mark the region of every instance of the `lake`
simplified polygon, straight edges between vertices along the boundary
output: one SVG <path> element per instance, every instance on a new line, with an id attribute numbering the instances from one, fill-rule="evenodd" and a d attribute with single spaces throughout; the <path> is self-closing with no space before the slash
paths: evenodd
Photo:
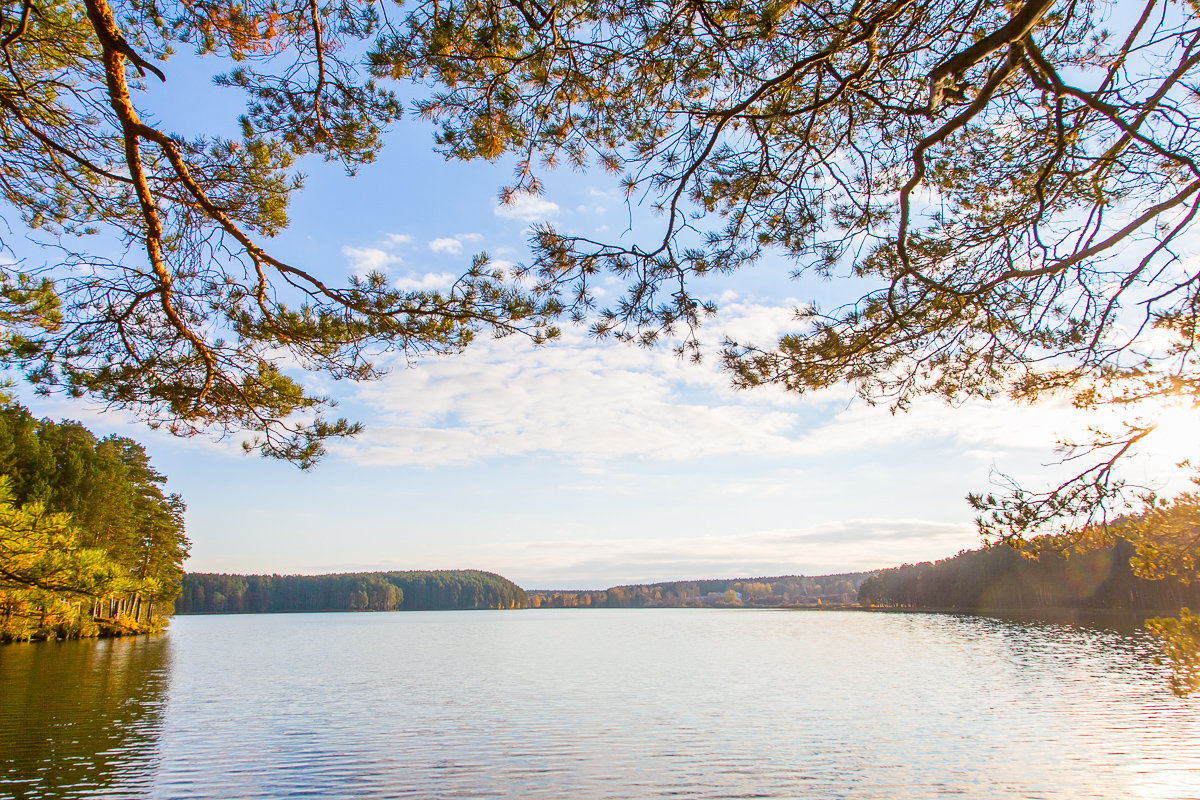
<path id="1" fill-rule="evenodd" d="M 1179 700 L 1168 691 L 1150 639 L 1140 631 L 962 616 L 824 611 L 673 609 L 618 609 L 215 616 L 179 617 L 161 637 L 0 647 L 0 797 L 259 798 L 303 797 L 518 798 L 821 798 L 1200 798 L 1200 700 Z"/>

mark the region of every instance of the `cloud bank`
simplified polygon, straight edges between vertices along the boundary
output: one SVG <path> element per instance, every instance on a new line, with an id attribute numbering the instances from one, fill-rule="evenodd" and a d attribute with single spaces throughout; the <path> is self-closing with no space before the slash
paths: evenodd
<path id="1" fill-rule="evenodd" d="M 711 359 L 700 366 L 678 360 L 667 348 L 644 350 L 611 343 L 596 343 L 574 328 L 560 341 L 537 349 L 518 337 L 476 344 L 464 354 L 396 371 L 378 383 L 360 387 L 358 399 L 375 411 L 376 421 L 361 438 L 338 451 L 354 463 L 377 465 L 438 465 L 476 462 L 490 458 L 547 454 L 586 463 L 631 457 L 671 462 L 731 455 L 822 457 L 832 454 L 941 441 L 969 450 L 992 451 L 1035 447 L 1048 452 L 1060 433 L 1082 432 L 1094 418 L 1060 402 L 1020 408 L 1005 402 L 979 402 L 951 408 L 934 399 L 919 400 L 908 413 L 891 414 L 887 409 L 853 401 L 843 387 L 797 398 L 771 386 L 737 393 Z M 766 341 L 786 330 L 792 318 L 789 308 L 730 304 L 714 340 L 727 333 L 744 339 Z"/>

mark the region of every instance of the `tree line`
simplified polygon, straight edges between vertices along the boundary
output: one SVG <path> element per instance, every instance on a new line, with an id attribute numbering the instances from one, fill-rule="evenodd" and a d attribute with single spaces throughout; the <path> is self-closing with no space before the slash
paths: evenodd
<path id="1" fill-rule="evenodd" d="M 860 585 L 871 573 L 861 572 L 808 577 L 798 575 L 734 579 L 715 579 L 615 586 L 604 590 L 532 590 L 528 591 L 530 608 L 614 607 L 689 607 L 722 606 L 787 607 L 853 602 Z"/>
<path id="2" fill-rule="evenodd" d="M 528 607 L 528 597 L 523 589 L 497 574 L 474 570 L 348 573 L 319 575 L 253 575 L 190 573 L 183 575 L 181 593 L 174 606 L 177 613 L 247 613 L 477 609 L 507 609 Z"/>
<path id="3" fill-rule="evenodd" d="M 100 439 L 77 422 L 36 420 L 23 406 L 12 404 L 0 406 L 0 641 L 80 637 L 160 630 L 163 618 L 171 614 L 189 544 L 184 534 L 184 503 L 177 494 L 164 494 L 165 477 L 154 469 L 141 444 L 114 434 Z"/>
<path id="4" fill-rule="evenodd" d="M 1122 538 L 1105 547 L 1086 551 L 1056 551 L 1047 549 L 1030 557 L 1004 545 L 962 551 L 951 558 L 885 569 L 864 580 L 859 590 L 859 601 L 864 605 L 888 607 L 969 610 L 1041 610 L 1048 609 L 1165 611 L 1200 605 L 1200 583 L 1190 584 L 1176 578 L 1152 579 L 1138 575 L 1130 559 L 1137 554 L 1134 545 Z"/>

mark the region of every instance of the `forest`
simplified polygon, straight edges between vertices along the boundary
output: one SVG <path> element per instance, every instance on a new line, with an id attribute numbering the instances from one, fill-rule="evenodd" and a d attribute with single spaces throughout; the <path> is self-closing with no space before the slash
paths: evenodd
<path id="1" fill-rule="evenodd" d="M 160 631 L 178 593 L 182 566 L 190 545 L 184 534 L 184 503 L 178 495 L 163 493 L 164 476 L 155 470 L 141 444 L 113 434 L 100 439 L 77 422 L 37 420 L 20 404 L 0 405 L 0 641 L 84 637 Z"/>
<path id="2" fill-rule="evenodd" d="M 189 573 L 183 576 L 181 594 L 174 607 L 178 614 L 423 610 L 526 608 L 529 601 L 524 590 L 501 576 L 488 572 L 471 570 L 349 573 L 318 575 L 252 575 Z"/>
<path id="3" fill-rule="evenodd" d="M 871 573 L 861 572 L 809 577 L 797 575 L 735 579 L 715 579 L 615 586 L 604 590 L 529 590 L 529 605 L 534 608 L 593 607 L 699 607 L 707 606 L 794 607 L 847 604 L 854 602 L 859 586 Z"/>
<path id="4" fill-rule="evenodd" d="M 951 558 L 882 570 L 863 581 L 859 591 L 859 602 L 865 606 L 983 611 L 1063 609 L 1090 610 L 1111 609 L 1176 613 L 1182 606 L 1200 607 L 1200 583 L 1187 584 L 1173 577 L 1154 580 L 1138 576 L 1130 562 L 1137 551 L 1132 543 L 1120 538 L 1107 547 L 1089 552 L 1056 552 L 1048 549 L 1031 558 L 1003 544 L 976 550 L 962 551 Z"/>

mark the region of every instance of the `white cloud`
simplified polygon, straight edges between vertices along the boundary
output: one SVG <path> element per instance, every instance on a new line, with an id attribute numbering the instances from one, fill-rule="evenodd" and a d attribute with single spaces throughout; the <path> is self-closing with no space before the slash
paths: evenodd
<path id="1" fill-rule="evenodd" d="M 426 365 L 363 391 L 369 403 L 389 410 L 392 424 L 378 422 L 345 453 L 356 462 L 374 464 L 437 464 L 470 462 L 486 457 L 551 453 L 585 461 L 631 456 L 677 460 L 733 453 L 760 454 L 788 450 L 793 419 L 784 413 L 756 411 L 730 404 L 688 402 L 673 394 L 672 383 L 647 372 L 617 369 L 599 370 L 583 350 L 565 348 L 534 358 L 532 363 L 458 364 L 439 370 Z"/>
<path id="2" fill-rule="evenodd" d="M 429 249 L 436 253 L 444 253 L 452 255 L 459 255 L 462 251 L 462 242 L 455 238 L 437 238 L 428 243 Z"/>
<path id="3" fill-rule="evenodd" d="M 481 343 L 456 358 L 426 362 L 416 370 L 399 370 L 378 383 L 361 388 L 361 399 L 384 412 L 381 419 L 344 451 L 356 463 L 387 464 L 463 463 L 489 457 L 550 452 L 585 461 L 631 456 L 675 460 L 734 453 L 779 453 L 794 449 L 797 417 L 787 410 L 799 401 L 772 394 L 778 404 L 740 403 L 712 365 L 697 367 L 679 360 L 666 349 L 648 350 L 590 342 L 580 330 L 568 331 L 565 341 L 537 349 L 517 338 Z"/>
<path id="4" fill-rule="evenodd" d="M 437 238 L 428 243 L 429 249 L 436 253 L 444 253 L 452 255 L 460 255 L 463 251 L 463 243 L 476 243 L 484 239 L 481 233 L 472 232 L 456 234 L 452 237 Z"/>
<path id="5" fill-rule="evenodd" d="M 813 423 L 806 401 L 770 387 L 753 393 L 735 392 L 712 358 L 699 366 L 678 359 L 665 347 L 649 350 L 591 341 L 581 329 L 568 329 L 563 340 L 538 349 L 518 337 L 479 343 L 453 359 L 427 361 L 414 370 L 400 369 L 379 382 L 361 387 L 359 398 L 382 413 L 363 435 L 340 450 L 349 460 L 367 465 L 465 463 L 496 457 L 549 453 L 584 462 L 630 457 L 672 461 L 727 455 L 782 455 L 806 452 L 805 430 Z M 791 318 L 786 310 L 745 305 L 732 307 L 725 324 L 765 335 L 777 335 Z"/>
<path id="6" fill-rule="evenodd" d="M 510 203 L 498 205 L 494 210 L 495 215 L 511 219 L 515 219 L 527 222 L 533 222 L 552 218 L 560 212 L 560 207 L 555 203 L 533 194 L 523 193 L 515 196 Z"/>
<path id="7" fill-rule="evenodd" d="M 563 340 L 537 349 L 518 337 L 477 343 L 465 353 L 451 359 L 426 361 L 416 369 L 400 369 L 381 381 L 360 387 L 360 399 L 381 412 L 379 420 L 341 452 L 353 462 L 372 464 L 432 464 L 465 463 L 495 457 L 549 453 L 585 462 L 627 457 L 674 461 L 725 455 L 797 455 L 851 451 L 913 435 L 926 435 L 934 423 L 922 418 L 893 432 L 893 419 L 880 409 L 854 405 L 845 412 L 846 392 L 838 389 L 802 399 L 770 386 L 751 392 L 736 392 L 711 358 L 699 366 L 678 359 L 665 347 L 646 350 L 609 343 L 593 343 L 580 329 L 568 329 Z M 792 319 L 788 309 L 732 304 L 721 328 L 769 340 L 785 329 Z"/>
<path id="8" fill-rule="evenodd" d="M 1008 472 L 1016 468 L 1033 483 L 1055 473 L 1053 447 L 1062 436 L 1080 436 L 1100 419 L 1095 412 L 1082 412 L 1063 400 L 1026 407 L 1002 400 L 950 407 L 934 398 L 918 399 L 907 413 L 891 414 L 886 407 L 866 405 L 844 385 L 799 397 L 771 385 L 744 392 L 734 390 L 711 357 L 699 366 L 679 360 L 665 347 L 648 350 L 590 340 L 578 329 L 568 329 L 563 340 L 537 349 L 518 337 L 476 343 L 465 353 L 450 359 L 428 360 L 416 369 L 399 369 L 378 383 L 360 386 L 358 399 L 376 410 L 373 423 L 359 439 L 337 446 L 341 455 L 353 463 L 371 465 L 431 465 L 475 463 L 495 458 L 549 455 L 588 465 L 627 458 L 676 463 L 724 457 L 750 457 L 815 465 L 862 463 L 865 471 L 888 452 L 896 459 L 969 459 L 981 484 L 989 460 Z M 790 308 L 734 302 L 707 336 L 712 342 L 731 332 L 751 341 L 770 342 L 793 325 Z M 794 493 L 796 482 L 785 479 L 777 488 L 758 479 L 744 488 L 747 496 L 784 496 Z M 721 490 L 736 495 L 737 484 Z"/>
<path id="9" fill-rule="evenodd" d="M 704 536 L 585 538 L 567 540 L 485 543 L 472 549 L 474 555 L 527 588 L 564 588 L 595 589 L 629 583 L 802 574 L 813 575 L 872 570 L 915 561 L 940 559 L 962 548 L 978 546 L 978 535 L 971 523 L 952 523 L 912 518 L 897 519 L 869 518 L 818 524 L 802 528 L 738 532 Z"/>
<path id="10" fill-rule="evenodd" d="M 351 268 L 356 275 L 363 276 L 370 272 L 384 272 L 389 265 L 400 263 L 403 258 L 379 248 L 358 248 L 346 246 L 342 248 L 343 255 L 350 258 Z"/>
<path id="11" fill-rule="evenodd" d="M 451 273 L 426 273 L 421 275 L 413 274 L 398 278 L 393 281 L 393 286 L 397 289 L 404 291 L 425 291 L 446 288 L 453 284 L 457 276 Z"/>
<path id="12" fill-rule="evenodd" d="M 769 346 L 775 344 L 782 335 L 796 327 L 793 302 L 785 299 L 781 305 L 766 306 L 736 301 L 736 295 L 726 290 L 718 300 L 721 316 L 719 321 L 722 336 L 743 343 L 752 343 Z"/>
<path id="13" fill-rule="evenodd" d="M 1031 449 L 1049 452 L 1062 437 L 1085 437 L 1088 427 L 1101 421 L 1116 422 L 1116 417 L 1106 417 L 1076 409 L 1064 399 L 1045 401 L 1035 406 L 1020 405 L 1001 399 L 990 401 L 975 401 L 951 408 L 935 398 L 925 398 L 916 401 L 908 411 L 893 413 L 884 407 L 857 402 L 849 404 L 821 426 L 807 435 L 802 442 L 803 450 L 812 453 L 843 452 L 938 439 L 952 441 L 969 450 L 1011 451 L 1018 449 Z"/>
<path id="14" fill-rule="evenodd" d="M 385 236 L 385 243 L 390 246 L 401 244 L 407 244 L 412 242 L 413 240 L 411 236 L 406 234 L 396 234 L 392 233 Z"/>

